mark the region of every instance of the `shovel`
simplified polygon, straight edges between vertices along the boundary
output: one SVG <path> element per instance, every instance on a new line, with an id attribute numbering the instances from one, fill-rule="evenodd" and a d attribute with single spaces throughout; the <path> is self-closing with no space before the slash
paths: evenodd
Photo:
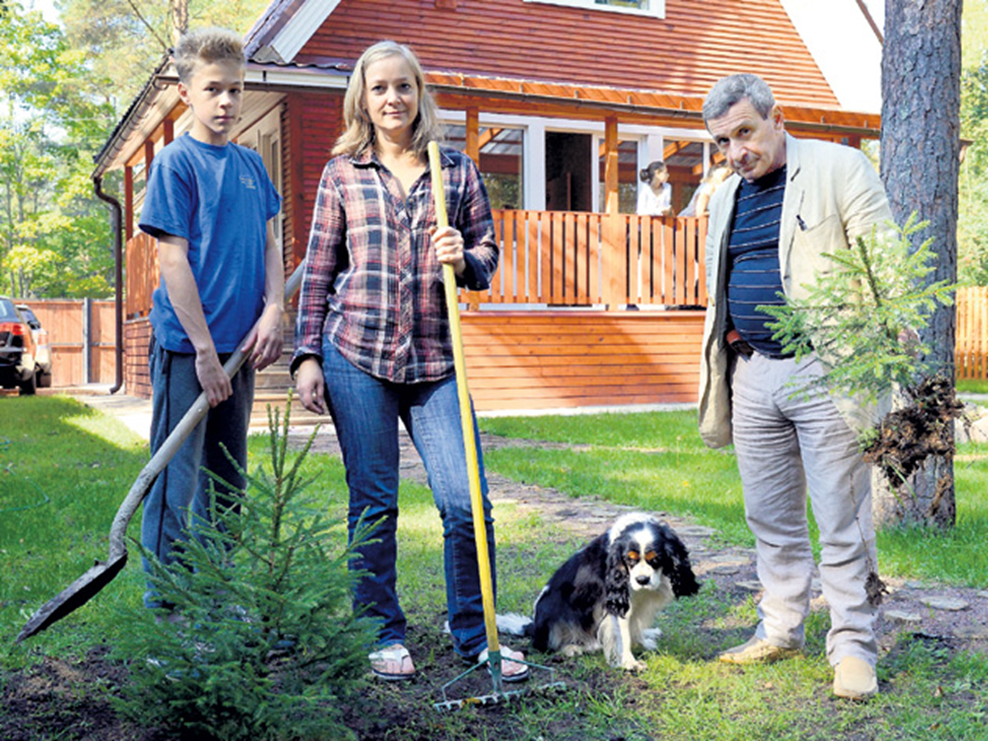
<path id="1" fill-rule="evenodd" d="M 210 408 L 205 393 L 202 392 L 149 462 L 141 471 L 114 517 L 109 536 L 109 555 L 106 561 L 98 561 L 80 577 L 38 610 L 29 620 L 16 639 L 18 643 L 40 632 L 85 604 L 115 578 L 127 563 L 128 553 L 125 542 L 125 535 L 130 521 L 160 473 L 168 464 L 195 427 L 203 420 Z M 247 360 L 247 353 L 242 350 L 243 339 L 222 367 L 231 379 Z M 296 269 L 285 285 L 285 301 L 290 300 L 298 290 L 302 279 L 304 261 Z"/>
<path id="2" fill-rule="evenodd" d="M 452 265 L 443 263 L 443 275 L 447 312 L 450 325 L 456 381 L 469 487 L 486 635 L 489 657 L 442 686 L 443 701 L 433 704 L 438 711 L 455 710 L 467 705 L 486 705 L 499 703 L 525 693 L 525 690 L 506 691 L 503 686 L 502 658 L 497 631 L 492 578 L 484 513 L 473 419 L 467 380 L 455 274 Z M 430 141 L 428 151 L 437 226 L 441 228 L 448 226 L 448 220 L 438 144 Z M 488 668 L 492 682 L 492 693 L 451 700 L 446 690 L 481 668 Z M 554 681 L 555 669 L 525 661 L 513 660 L 535 669 L 549 672 L 549 683 L 537 689 L 565 689 L 565 683 Z"/>

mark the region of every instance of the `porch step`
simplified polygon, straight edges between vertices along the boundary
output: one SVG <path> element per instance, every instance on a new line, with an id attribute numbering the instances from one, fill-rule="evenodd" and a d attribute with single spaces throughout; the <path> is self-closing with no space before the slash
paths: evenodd
<path id="1" fill-rule="evenodd" d="M 289 374 L 290 363 L 293 351 L 294 325 L 295 311 L 286 311 L 283 322 L 284 345 L 282 354 L 276 362 L 255 375 L 255 395 L 251 418 L 251 428 L 266 428 L 268 424 L 268 406 L 280 408 L 282 420 L 287 406 L 289 390 L 294 388 L 294 384 Z M 306 410 L 296 398 L 293 398 L 290 423 L 294 426 L 310 427 L 317 425 L 331 426 L 332 422 L 328 415 L 316 415 Z"/>
<path id="2" fill-rule="evenodd" d="M 250 424 L 252 429 L 268 427 L 268 406 L 273 411 L 280 408 L 280 420 L 284 419 L 288 401 L 288 388 L 280 389 L 256 389 Z M 332 427 L 332 422 L 328 415 L 317 415 L 310 412 L 303 407 L 297 398 L 293 398 L 291 412 L 291 426 L 296 427 L 312 427 L 318 424 L 324 427 Z"/>

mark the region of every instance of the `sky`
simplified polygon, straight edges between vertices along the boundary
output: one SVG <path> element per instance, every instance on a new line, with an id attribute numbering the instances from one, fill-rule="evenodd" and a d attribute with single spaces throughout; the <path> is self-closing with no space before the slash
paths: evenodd
<path id="1" fill-rule="evenodd" d="M 24 0 L 25 7 L 41 11 L 46 20 L 50 22 L 59 22 L 59 14 L 54 5 L 54 0 Z"/>

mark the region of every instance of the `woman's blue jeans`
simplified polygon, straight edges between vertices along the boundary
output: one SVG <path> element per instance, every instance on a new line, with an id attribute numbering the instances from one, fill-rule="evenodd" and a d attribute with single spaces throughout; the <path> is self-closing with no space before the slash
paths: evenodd
<path id="1" fill-rule="evenodd" d="M 402 421 L 426 467 L 429 483 L 443 523 L 445 573 L 448 616 L 456 652 L 465 657 L 473 657 L 487 646 L 465 454 L 455 377 L 436 382 L 398 384 L 382 381 L 353 366 L 327 341 L 323 345 L 326 394 L 342 452 L 350 496 L 348 520 L 351 538 L 361 515 L 368 524 L 381 521 L 370 538 L 378 542 L 361 545 L 350 568 L 367 572 L 354 586 L 354 609 L 380 622 L 379 645 L 405 642 L 406 621 L 396 592 L 396 572 L 399 471 L 398 419 Z M 475 420 L 474 426 L 491 568 L 494 577 L 495 550 L 493 524 Z"/>

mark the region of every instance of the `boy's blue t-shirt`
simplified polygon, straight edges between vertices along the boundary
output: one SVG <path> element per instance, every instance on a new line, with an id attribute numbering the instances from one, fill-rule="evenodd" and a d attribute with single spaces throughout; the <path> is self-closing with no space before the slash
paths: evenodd
<path id="1" fill-rule="evenodd" d="M 279 212 L 281 200 L 256 152 L 233 143 L 221 147 L 203 143 L 186 134 L 165 146 L 152 162 L 139 227 L 154 237 L 167 234 L 187 239 L 189 261 L 211 335 L 218 353 L 233 352 L 260 315 L 264 305 L 266 222 Z M 169 351 L 194 353 L 194 349 L 170 302 L 164 280 L 154 292 L 150 318 L 157 342 Z"/>

